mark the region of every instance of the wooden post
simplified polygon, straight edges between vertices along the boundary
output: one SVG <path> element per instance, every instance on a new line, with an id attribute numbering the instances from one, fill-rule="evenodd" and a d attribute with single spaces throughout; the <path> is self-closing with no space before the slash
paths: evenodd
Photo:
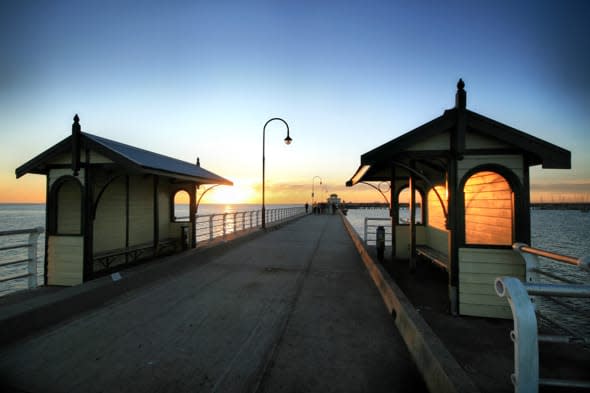
<path id="1" fill-rule="evenodd" d="M 409 208 L 410 214 L 410 224 L 409 228 L 410 232 L 410 248 L 409 263 L 411 271 L 415 271 L 416 267 L 416 224 L 415 220 L 416 210 L 416 204 L 415 195 L 416 191 L 414 174 L 410 172 L 409 180 L 410 196 L 410 204 Z M 414 161 L 410 161 L 410 167 L 415 170 L 415 165 Z"/>
<path id="2" fill-rule="evenodd" d="M 392 262 L 396 256 L 396 228 L 398 221 L 398 207 L 396 197 L 396 185 L 395 181 L 396 177 L 396 167 L 392 164 L 391 173 L 390 198 L 390 211 L 392 234 L 391 256 Z"/>

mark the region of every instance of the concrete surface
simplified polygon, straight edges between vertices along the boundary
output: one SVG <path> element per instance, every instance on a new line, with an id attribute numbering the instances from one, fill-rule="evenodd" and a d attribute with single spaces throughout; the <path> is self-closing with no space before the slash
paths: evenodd
<path id="1" fill-rule="evenodd" d="M 133 275 L 126 281 L 130 288 L 98 307 L 2 347 L 0 351 L 0 386 L 6 391 L 47 392 L 185 392 L 206 391 L 229 392 L 256 391 L 262 392 L 361 391 L 425 391 L 425 386 L 394 324 L 347 234 L 338 216 L 308 216 L 281 228 L 208 254 L 189 253 L 166 261 L 167 273 L 160 279 L 137 286 L 131 285 Z M 175 265 L 183 267 L 173 274 Z"/>

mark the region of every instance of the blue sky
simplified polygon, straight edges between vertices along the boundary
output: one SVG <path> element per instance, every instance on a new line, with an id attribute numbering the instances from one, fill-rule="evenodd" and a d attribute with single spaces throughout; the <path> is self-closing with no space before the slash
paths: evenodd
<path id="1" fill-rule="evenodd" d="M 566 193 L 590 199 L 590 132 L 590 3 L 582 1 L 525 2 L 435 1 L 414 2 L 400 1 L 168 1 L 154 2 L 99 1 L 3 1 L 0 6 L 0 131 L 4 140 L 0 148 L 0 202 L 17 199 L 14 189 L 30 190 L 27 195 L 44 195 L 44 178 L 30 175 L 15 181 L 14 168 L 68 135 L 73 115 L 79 113 L 83 130 L 189 161 L 199 156 L 204 167 L 236 181 L 237 186 L 255 189 L 260 181 L 262 125 L 271 117 L 280 116 L 289 123 L 294 144 L 283 147 L 284 127 L 276 121 L 267 128 L 267 180 L 276 201 L 310 192 L 313 175 L 321 176 L 325 190 L 353 198 L 352 191 L 342 186 L 358 166 L 359 155 L 434 118 L 454 105 L 455 85 L 460 76 L 466 81 L 468 108 L 572 151 L 572 171 L 532 169 L 532 189 L 554 199 Z"/>

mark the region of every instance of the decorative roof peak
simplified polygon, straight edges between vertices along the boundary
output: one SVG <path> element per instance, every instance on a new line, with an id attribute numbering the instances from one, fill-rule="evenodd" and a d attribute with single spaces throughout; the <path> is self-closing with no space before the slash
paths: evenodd
<path id="1" fill-rule="evenodd" d="M 455 104 L 455 108 L 460 109 L 466 109 L 466 91 L 464 90 L 465 84 L 461 77 L 457 83 L 457 88 Z"/>

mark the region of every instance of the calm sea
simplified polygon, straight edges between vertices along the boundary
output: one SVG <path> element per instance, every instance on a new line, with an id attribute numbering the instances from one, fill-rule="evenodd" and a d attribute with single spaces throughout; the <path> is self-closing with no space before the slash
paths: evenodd
<path id="1" fill-rule="evenodd" d="M 590 255 L 590 213 L 573 210 L 531 210 L 532 246 L 575 257 Z M 45 226 L 45 205 L 13 204 L 0 204 L 0 231 Z M 554 319 L 563 320 L 565 314 L 577 324 L 584 326 L 590 334 L 590 302 L 585 300 L 572 303 L 566 300 L 565 307 L 569 305 L 578 311 L 577 313 L 570 312 L 566 313 L 555 305 L 543 305 L 547 309 L 546 314 Z M 348 220 L 362 237 L 365 217 L 387 217 L 388 213 L 387 209 L 353 209 L 348 211 Z M 567 265 L 558 264 L 542 259 L 541 264 L 545 268 L 577 282 L 590 284 L 590 274 L 581 274 L 577 269 Z M 223 205 L 208 205 L 199 206 L 199 215 L 258 210 L 261 206 L 257 204 Z M 25 287 L 24 281 L 9 284 L 0 282 L 0 295 Z M 20 242 L 26 240 L 26 236 L 0 236 L 0 247 Z M 38 249 L 39 261 L 39 273 L 42 278 L 44 243 L 44 236 L 40 236 Z M 19 257 L 17 250 L 0 252 L 0 261 L 13 260 Z M 300 206 L 298 205 L 270 205 L 269 208 Z M 0 275 L 14 274 L 14 268 L 12 272 L 0 271 Z M 188 206 L 185 205 L 186 215 L 188 215 Z"/>

